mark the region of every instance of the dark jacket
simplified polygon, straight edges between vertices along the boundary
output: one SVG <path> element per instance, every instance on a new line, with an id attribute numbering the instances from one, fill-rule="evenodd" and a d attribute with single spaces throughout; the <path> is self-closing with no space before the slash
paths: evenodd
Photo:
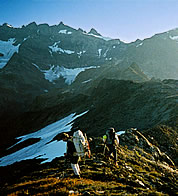
<path id="1" fill-rule="evenodd" d="M 76 154 L 76 150 L 73 142 L 72 139 L 69 139 L 67 142 L 67 150 L 66 155 L 67 153 L 66 157 L 71 160 L 69 161 L 74 164 L 78 163 L 79 158 Z"/>
<path id="2" fill-rule="evenodd" d="M 73 141 L 70 139 L 67 141 L 67 156 L 73 156 L 76 151 Z"/>

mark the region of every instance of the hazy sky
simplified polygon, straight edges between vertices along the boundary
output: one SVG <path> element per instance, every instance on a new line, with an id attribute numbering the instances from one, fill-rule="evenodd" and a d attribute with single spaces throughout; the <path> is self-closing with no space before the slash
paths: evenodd
<path id="1" fill-rule="evenodd" d="M 6 22 L 15 27 L 20 27 L 34 21 L 38 24 L 47 23 L 50 25 L 59 24 L 61 20 L 65 24 L 77 29 L 80 27 L 84 30 L 89 31 L 91 28 L 95 28 L 98 32 L 104 36 L 108 36 L 112 38 L 117 38 L 128 42 L 136 40 L 137 38 L 142 39 L 150 37 L 156 33 L 160 33 L 178 27 L 178 0 L 0 0 L 0 23 L 1 25 Z"/>

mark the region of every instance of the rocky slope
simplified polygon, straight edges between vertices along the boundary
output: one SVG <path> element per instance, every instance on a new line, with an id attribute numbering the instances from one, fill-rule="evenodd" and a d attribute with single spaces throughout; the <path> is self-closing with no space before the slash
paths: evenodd
<path id="1" fill-rule="evenodd" d="M 174 164 L 175 158 L 171 159 L 164 151 L 160 150 L 158 146 L 154 145 L 151 141 L 145 134 L 148 131 L 143 132 L 139 130 L 130 129 L 120 136 L 120 145 L 118 149 L 118 167 L 114 166 L 112 158 L 103 156 L 103 146 L 101 137 L 94 137 L 90 144 L 92 153 L 92 158 L 80 161 L 81 175 L 81 179 L 74 178 L 72 169 L 70 168 L 70 164 L 63 159 L 65 157 L 57 158 L 50 163 L 40 164 L 40 160 L 28 160 L 5 167 L 1 167 L 0 186 L 1 194 L 6 195 L 77 195 L 163 195 L 165 196 L 177 194 L 177 180 L 176 180 L 178 173 Z M 160 138 L 154 137 L 156 142 L 164 142 L 164 138 L 165 136 L 169 138 L 169 135 L 177 135 L 176 130 L 165 127 L 157 127 Z M 176 145 L 169 140 L 168 140 L 167 142 L 169 146 Z M 149 131 L 156 131 L 152 129 Z"/>

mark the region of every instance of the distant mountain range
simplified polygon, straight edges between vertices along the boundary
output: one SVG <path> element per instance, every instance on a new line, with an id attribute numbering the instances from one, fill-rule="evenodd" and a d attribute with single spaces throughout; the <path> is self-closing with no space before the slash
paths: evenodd
<path id="1" fill-rule="evenodd" d="M 5 23 L 0 26 L 0 122 L 1 133 L 4 137 L 4 132 L 8 132 L 6 139 L 11 139 L 20 134 L 36 130 L 44 126 L 68 115 L 72 112 L 82 112 L 89 109 L 88 116 L 78 124 L 94 133 L 100 126 L 104 128 L 112 124 L 121 128 L 127 128 L 131 126 L 137 126 L 141 128 L 145 128 L 164 122 L 175 125 L 175 109 L 177 88 L 178 70 L 178 29 L 174 29 L 166 32 L 155 35 L 150 38 L 129 43 L 125 43 L 118 39 L 113 39 L 103 36 L 94 29 L 87 32 L 81 29 L 77 30 L 62 23 L 51 26 L 47 24 L 42 24 L 38 25 L 34 22 L 20 28 L 15 28 Z"/>
<path id="2" fill-rule="evenodd" d="M 14 28 L 6 23 L 0 26 L 0 83 L 1 93 L 0 102 L 7 101 L 5 97 L 9 97 L 9 101 L 22 100 L 22 103 L 42 93 L 47 92 L 51 89 L 58 87 L 63 88 L 75 81 L 76 77 L 82 72 L 83 83 L 92 79 L 84 72 L 90 72 L 95 79 L 102 72 L 105 76 L 109 70 L 108 77 L 113 77 L 119 79 L 124 79 L 144 81 L 149 78 L 174 79 L 178 79 L 178 54 L 178 29 L 171 30 L 167 32 L 156 35 L 143 41 L 139 40 L 128 44 L 116 39 L 107 38 L 98 33 L 95 29 L 91 29 L 88 33 L 81 29 L 77 30 L 61 23 L 58 25 L 50 26 L 47 24 L 42 24 L 38 25 L 34 22 L 20 28 Z M 134 62 L 137 66 L 137 70 L 140 69 L 139 72 L 129 68 Z"/>

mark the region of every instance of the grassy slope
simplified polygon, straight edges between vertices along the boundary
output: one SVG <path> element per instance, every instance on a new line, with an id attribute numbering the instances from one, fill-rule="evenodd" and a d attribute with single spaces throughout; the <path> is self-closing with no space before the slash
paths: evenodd
<path id="1" fill-rule="evenodd" d="M 81 179 L 73 178 L 73 172 L 68 163 L 67 165 L 63 158 L 53 160 L 51 163 L 39 164 L 40 161 L 23 161 L 7 167 L 0 167 L 1 177 L 1 182 L 0 186 L 2 195 L 70 195 L 70 193 L 74 195 L 86 195 L 90 193 L 90 195 L 176 195 L 177 191 L 177 180 L 176 182 L 177 170 L 162 162 L 155 162 L 151 154 L 144 152 L 144 156 L 141 155 L 140 151 L 135 150 L 135 151 L 128 150 L 127 146 L 121 146 L 118 150 L 119 155 L 118 160 L 119 167 L 114 167 L 112 160 L 102 156 L 103 147 L 100 138 L 96 138 L 98 148 L 91 145 L 93 153 L 93 157 L 91 159 L 87 159 L 84 165 L 83 161 L 80 162 L 81 174 Z"/>

